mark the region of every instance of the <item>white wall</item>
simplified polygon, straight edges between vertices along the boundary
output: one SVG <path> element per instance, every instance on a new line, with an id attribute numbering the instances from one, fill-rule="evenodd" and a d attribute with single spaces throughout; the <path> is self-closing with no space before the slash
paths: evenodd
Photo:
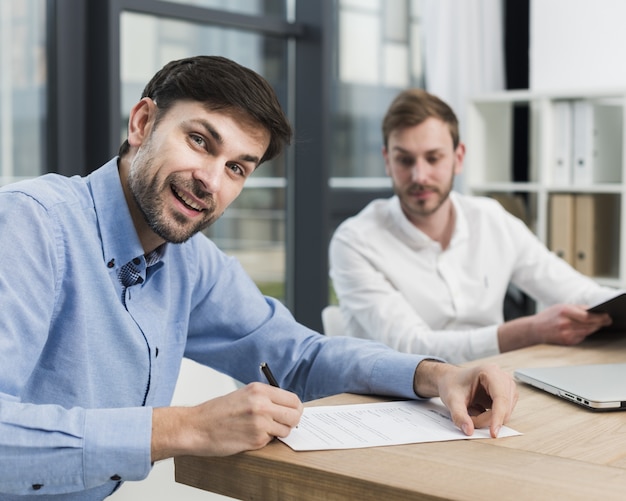
<path id="1" fill-rule="evenodd" d="M 622 0 L 530 0 L 530 89 L 538 91 L 558 91 L 574 89 L 612 89 L 626 85 L 626 58 L 623 51 L 626 46 L 626 31 L 623 26 L 626 19 L 626 2 Z"/>

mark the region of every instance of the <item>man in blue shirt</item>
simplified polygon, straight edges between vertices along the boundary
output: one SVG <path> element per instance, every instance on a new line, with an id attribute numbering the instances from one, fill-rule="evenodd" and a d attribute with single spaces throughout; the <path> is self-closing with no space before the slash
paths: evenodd
<path id="1" fill-rule="evenodd" d="M 348 338 L 328 338 L 299 325 L 279 301 L 262 296 L 236 260 L 220 252 L 200 231 L 217 219 L 242 190 L 245 180 L 261 163 L 276 156 L 291 138 L 291 129 L 270 86 L 256 73 L 222 57 L 199 56 L 169 63 L 155 75 L 130 113 L 128 136 L 118 156 L 88 176 L 67 178 L 51 174 L 0 189 L 0 305 L 0 492 L 0 499 L 104 499 L 124 481 L 145 479 L 154 461 L 179 455 L 226 455 L 265 446 L 274 436 L 284 437 L 299 421 L 303 408 L 301 401 L 341 392 L 368 393 L 410 398 L 442 397 L 458 427 L 470 435 L 476 427 L 490 427 L 493 437 L 510 415 L 518 397 L 512 378 L 493 366 L 463 369 L 422 356 L 402 354 L 376 343 Z M 194 407 L 169 407 L 183 356 L 205 364 L 248 384 L 239 390 Z M 282 389 L 263 384 L 259 365 L 269 360 Z"/>

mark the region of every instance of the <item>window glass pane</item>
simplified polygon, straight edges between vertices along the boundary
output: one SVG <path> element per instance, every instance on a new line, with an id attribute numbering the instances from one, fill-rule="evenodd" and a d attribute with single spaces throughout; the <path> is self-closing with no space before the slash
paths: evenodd
<path id="1" fill-rule="evenodd" d="M 384 28 L 386 40 L 406 43 L 409 29 L 408 16 L 407 8 L 409 3 L 405 0 L 388 0 L 385 2 L 384 17 Z"/>
<path id="2" fill-rule="evenodd" d="M 243 31 L 212 26 L 206 26 L 134 13 L 124 12 L 121 21 L 121 48 L 122 122 L 120 126 L 120 140 L 125 138 L 129 110 L 139 99 L 144 86 L 154 73 L 170 60 L 201 54 L 213 54 L 230 58 L 264 76 L 274 88 L 285 110 L 287 101 L 287 44 L 285 40 Z M 285 155 L 281 155 L 278 159 L 262 164 L 248 180 L 241 195 L 206 233 L 222 250 L 237 257 L 264 293 L 284 300 L 285 268 Z"/>
<path id="3" fill-rule="evenodd" d="M 344 11 L 339 14 L 340 21 L 339 28 L 339 78 L 342 83 L 351 84 L 377 84 L 379 77 L 380 27 L 378 15 L 374 13 Z M 362 57 L 366 53 L 369 57 Z"/>
<path id="4" fill-rule="evenodd" d="M 223 216 L 206 233 L 220 248 L 228 253 L 236 256 L 261 290 L 267 295 L 284 300 L 285 295 L 285 215 L 286 191 L 284 187 L 247 187 L 225 212 Z"/>
<path id="5" fill-rule="evenodd" d="M 166 0 L 171 2 L 180 3 L 234 12 L 255 15 L 267 15 L 285 18 L 286 14 L 286 0 Z"/>
<path id="6" fill-rule="evenodd" d="M 380 128 L 383 116 L 392 99 L 402 90 L 409 87 L 423 87 L 420 20 L 418 0 L 387 0 L 383 2 L 368 0 L 336 0 L 335 9 L 337 18 L 335 38 L 339 47 L 333 84 L 332 133 L 332 151 L 331 176 L 335 185 L 348 186 L 363 186 L 363 178 L 368 178 L 367 187 L 386 187 L 391 185 L 385 176 L 381 153 L 382 143 Z"/>
<path id="7" fill-rule="evenodd" d="M 377 12 L 380 8 L 380 4 L 385 0 L 340 0 L 339 3 L 342 9 L 347 8 L 353 8 L 359 10 L 366 10 L 375 11 Z"/>
<path id="8" fill-rule="evenodd" d="M 0 184 L 6 184 L 22 177 L 33 177 L 45 172 L 46 145 L 45 136 L 46 104 L 45 100 L 46 86 L 45 33 L 45 0 L 12 0 L 0 2 Z"/>

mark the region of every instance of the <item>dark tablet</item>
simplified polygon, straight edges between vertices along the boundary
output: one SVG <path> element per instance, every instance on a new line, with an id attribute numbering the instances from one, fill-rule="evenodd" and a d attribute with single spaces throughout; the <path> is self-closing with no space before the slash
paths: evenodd
<path id="1" fill-rule="evenodd" d="M 626 331 L 626 293 L 622 293 L 610 299 L 589 308 L 587 311 L 601 313 L 607 313 L 612 317 L 613 322 L 610 326 L 602 328 L 601 331 L 607 332 L 610 331 L 618 331 L 622 332 Z"/>

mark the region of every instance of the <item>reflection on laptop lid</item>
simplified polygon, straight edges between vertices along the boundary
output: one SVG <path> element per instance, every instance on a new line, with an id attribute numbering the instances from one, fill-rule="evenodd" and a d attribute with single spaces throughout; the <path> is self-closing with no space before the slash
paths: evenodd
<path id="1" fill-rule="evenodd" d="M 593 410 L 626 410 L 626 363 L 619 363 L 615 364 L 600 364 L 550 367 L 522 368 L 515 371 L 514 375 L 518 380 Z"/>

